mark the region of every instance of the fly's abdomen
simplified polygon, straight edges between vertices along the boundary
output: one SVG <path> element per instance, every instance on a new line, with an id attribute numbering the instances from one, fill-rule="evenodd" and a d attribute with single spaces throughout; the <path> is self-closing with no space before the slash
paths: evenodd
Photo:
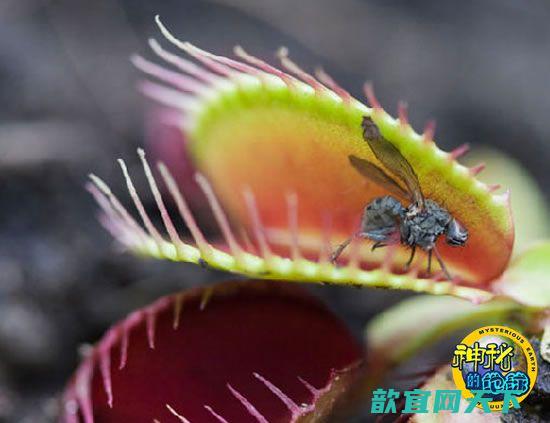
<path id="1" fill-rule="evenodd" d="M 374 241 L 385 241 L 399 231 L 399 226 L 406 210 L 399 201 L 393 197 L 389 196 L 383 196 L 375 199 L 367 205 L 364 211 L 362 221 L 362 235 Z"/>

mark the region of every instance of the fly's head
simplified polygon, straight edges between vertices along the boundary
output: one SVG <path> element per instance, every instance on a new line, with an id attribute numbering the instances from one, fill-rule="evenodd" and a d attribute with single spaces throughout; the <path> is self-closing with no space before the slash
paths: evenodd
<path id="1" fill-rule="evenodd" d="M 457 221 L 456 219 L 452 218 L 447 227 L 446 232 L 446 240 L 449 245 L 456 246 L 464 246 L 468 239 L 468 230 Z"/>

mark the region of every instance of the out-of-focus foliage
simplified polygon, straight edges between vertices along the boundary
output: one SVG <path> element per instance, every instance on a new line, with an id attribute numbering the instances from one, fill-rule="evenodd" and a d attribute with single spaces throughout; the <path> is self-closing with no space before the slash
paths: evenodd
<path id="1" fill-rule="evenodd" d="M 479 179 L 488 184 L 501 184 L 503 189 L 511 189 L 511 204 L 514 217 L 515 235 L 514 253 L 516 254 L 522 251 L 535 241 L 546 239 L 550 234 L 550 210 L 544 194 L 539 186 L 532 176 L 529 169 L 508 155 L 498 150 L 487 148 L 473 149 L 463 160 L 465 164 L 473 165 L 480 162 L 485 162 L 487 166 L 484 172 L 479 175 Z"/>
<path id="2" fill-rule="evenodd" d="M 535 245 L 525 251 L 514 260 L 509 268 L 503 275 L 500 282 L 495 287 L 496 290 L 522 303 L 539 308 L 550 309 L 550 285 L 548 282 L 548 276 L 550 273 L 550 242 L 546 241 Z"/>

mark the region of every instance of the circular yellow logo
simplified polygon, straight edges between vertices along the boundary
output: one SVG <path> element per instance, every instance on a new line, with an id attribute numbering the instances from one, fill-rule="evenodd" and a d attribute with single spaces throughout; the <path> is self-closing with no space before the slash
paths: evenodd
<path id="1" fill-rule="evenodd" d="M 532 346 L 524 336 L 515 330 L 504 326 L 486 326 L 469 333 L 455 348 L 451 365 L 454 382 L 462 392 L 462 396 L 466 399 L 471 398 L 477 403 L 477 407 L 482 408 L 486 411 L 499 411 L 519 406 L 520 402 L 527 397 L 535 384 L 538 370 L 535 352 Z"/>

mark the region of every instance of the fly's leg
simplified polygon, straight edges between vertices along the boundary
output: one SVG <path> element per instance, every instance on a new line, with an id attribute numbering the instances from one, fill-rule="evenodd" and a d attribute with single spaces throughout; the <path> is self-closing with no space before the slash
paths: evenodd
<path id="1" fill-rule="evenodd" d="M 416 245 L 413 245 L 412 248 L 411 254 L 409 259 L 405 265 L 404 270 L 407 271 L 410 267 L 412 263 L 415 256 L 416 249 Z"/>
<path id="2" fill-rule="evenodd" d="M 433 249 L 435 252 L 436 257 L 442 270 L 449 281 L 452 281 L 453 279 L 451 275 L 447 269 L 438 250 L 434 247 Z"/>
<path id="3" fill-rule="evenodd" d="M 387 244 L 381 241 L 378 241 L 372 246 L 371 251 L 373 251 L 379 248 L 385 247 L 389 244 Z"/>
<path id="4" fill-rule="evenodd" d="M 350 237 L 337 247 L 335 251 L 331 254 L 330 259 L 331 263 L 335 264 L 338 258 L 344 250 L 355 238 L 359 236 L 359 233 L 356 233 Z"/>
<path id="5" fill-rule="evenodd" d="M 430 249 L 428 253 L 428 262 L 427 271 L 428 277 L 431 276 L 431 271 L 432 253 L 432 249 Z"/>

